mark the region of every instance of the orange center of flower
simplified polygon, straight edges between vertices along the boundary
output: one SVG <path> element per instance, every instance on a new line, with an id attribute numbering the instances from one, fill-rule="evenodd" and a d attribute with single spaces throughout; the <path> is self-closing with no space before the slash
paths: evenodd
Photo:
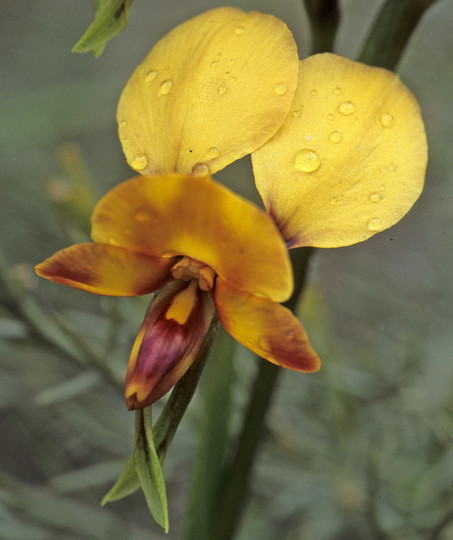
<path id="1" fill-rule="evenodd" d="M 184 257 L 174 265 L 171 271 L 172 274 L 175 279 L 180 279 L 185 281 L 198 280 L 198 287 L 203 291 L 209 291 L 213 288 L 215 273 L 212 268 L 199 261 L 188 257 Z"/>

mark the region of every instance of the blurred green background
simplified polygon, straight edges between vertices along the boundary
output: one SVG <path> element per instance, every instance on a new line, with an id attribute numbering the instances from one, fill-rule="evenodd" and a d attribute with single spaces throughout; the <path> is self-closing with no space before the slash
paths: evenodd
<path id="1" fill-rule="evenodd" d="M 112 186 L 133 175 L 122 154 L 116 131 L 115 113 L 118 97 L 131 72 L 158 39 L 178 23 L 219 3 L 214 1 L 134 0 L 127 29 L 110 42 L 100 59 L 69 52 L 91 22 L 93 12 L 90 0 L 35 0 L 31 2 L 1 1 L 0 10 L 1 75 L 0 80 L 0 225 L 3 281 L 0 287 L 0 402 L 2 417 L 0 444 L 0 538 L 5 540 L 92 539 L 158 539 L 166 537 L 150 516 L 141 493 L 101 509 L 99 502 L 121 471 L 133 447 L 133 416 L 125 410 L 122 383 L 130 348 L 147 306 L 147 298 L 113 300 L 93 296 L 35 279 L 31 267 L 56 251 L 84 237 L 91 203 Z M 319 250 L 314 259 L 302 310 L 303 320 L 324 363 L 322 371 L 310 376 L 285 372 L 273 405 L 252 488 L 251 498 L 237 538 L 334 540 L 345 539 L 453 539 L 453 156 L 453 1 L 442 0 L 429 9 L 410 42 L 399 68 L 400 76 L 420 101 L 428 135 L 430 158 L 425 191 L 410 213 L 396 226 L 362 244 L 335 250 Z M 199 426 L 205 413 L 199 391 L 177 434 L 164 466 L 170 507 L 170 539 L 181 537 Z M 344 0 L 335 52 L 354 59 L 381 3 L 374 0 Z M 309 33 L 301 0 L 247 0 L 230 4 L 273 13 L 286 21 L 298 41 L 301 57 L 308 55 Z M 239 347 L 234 367 L 236 380 L 231 431 L 237 428 L 255 366 L 247 351 Z M 215 177 L 257 202 L 248 159 L 231 166 Z"/>

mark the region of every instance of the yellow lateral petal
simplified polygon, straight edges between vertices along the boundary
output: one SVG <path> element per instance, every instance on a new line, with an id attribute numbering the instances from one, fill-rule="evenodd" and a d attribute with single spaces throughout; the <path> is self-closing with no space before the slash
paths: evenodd
<path id="1" fill-rule="evenodd" d="M 384 69 L 370 67 L 326 52 L 301 61 L 299 81 L 291 112 L 279 132 L 252 156 L 256 184 L 268 211 L 275 219 L 289 246 L 339 247 L 359 242 L 393 225 L 407 213 L 422 191 L 427 160 L 426 136 L 417 101 L 395 74 Z"/>
<path id="2" fill-rule="evenodd" d="M 216 282 L 214 298 L 217 313 L 220 321 L 226 330 L 239 342 L 260 356 L 280 366 L 298 371 L 310 372 L 317 371 L 320 367 L 321 363 L 317 355 L 311 346 L 305 331 L 296 317 L 286 308 L 269 300 L 238 290 L 220 278 Z"/>
<path id="3" fill-rule="evenodd" d="M 255 12 L 247 13 L 235 7 L 221 7 L 204 13 L 178 26 L 158 43 L 134 72 L 121 95 L 117 115 L 120 139 L 128 162 L 132 168 L 142 173 L 171 172 L 191 173 L 193 169 L 198 176 L 215 172 L 259 147 L 275 133 L 282 123 L 289 109 L 297 82 L 298 58 L 296 45 L 286 25 L 276 17 Z"/>
<path id="4" fill-rule="evenodd" d="M 35 271 L 40 276 L 55 282 L 96 294 L 112 296 L 135 296 L 147 294 L 160 288 L 168 280 L 171 267 L 175 261 L 133 252 L 123 248 L 102 244 L 95 244 L 83 243 L 59 251 L 51 257 L 36 266 Z"/>
<path id="5" fill-rule="evenodd" d="M 121 184 L 109 192 L 97 205 L 92 216 L 92 237 L 94 241 L 120 246 L 137 252 L 148 253 L 157 256 L 188 256 L 208 265 L 225 279 L 242 289 L 280 301 L 286 300 L 292 292 L 292 271 L 286 247 L 282 238 L 271 218 L 254 205 L 214 181 L 210 177 L 198 178 L 191 176 L 161 175 L 137 177 Z"/>

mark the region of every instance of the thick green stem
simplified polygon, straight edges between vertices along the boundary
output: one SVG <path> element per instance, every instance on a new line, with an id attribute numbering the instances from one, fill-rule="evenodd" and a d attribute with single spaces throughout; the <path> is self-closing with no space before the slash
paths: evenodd
<path id="1" fill-rule="evenodd" d="M 259 366 L 242 429 L 239 438 L 236 453 L 225 475 L 225 481 L 222 492 L 219 497 L 216 517 L 213 521 L 214 525 L 210 536 L 211 540 L 229 540 L 233 537 L 243 510 L 248 492 L 249 479 L 252 473 L 253 465 L 262 436 L 265 425 L 265 417 L 272 400 L 277 384 L 278 378 L 282 370 L 277 366 L 263 359 L 259 359 Z M 294 312 L 299 301 L 305 284 L 310 256 L 313 250 L 309 247 L 291 251 L 295 277 L 295 288 L 293 296 L 285 305 Z"/>
<path id="2" fill-rule="evenodd" d="M 338 5 L 338 0 L 304 0 L 306 11 L 310 21 L 311 31 L 311 53 L 313 54 L 332 51 L 334 47 L 334 41 L 336 33 L 340 20 L 340 11 Z"/>
<path id="3" fill-rule="evenodd" d="M 424 13 L 436 0 L 387 0 L 383 6 L 374 23 L 370 31 L 359 59 L 361 62 L 393 70 L 396 68 L 408 41 Z"/>

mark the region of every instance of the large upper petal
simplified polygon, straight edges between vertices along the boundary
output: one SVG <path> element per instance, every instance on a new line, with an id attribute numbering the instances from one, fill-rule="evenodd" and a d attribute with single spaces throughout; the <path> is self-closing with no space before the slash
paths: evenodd
<path id="1" fill-rule="evenodd" d="M 55 282 L 96 294 L 112 296 L 136 296 L 150 293 L 160 288 L 168 280 L 171 267 L 174 263 L 172 260 L 135 252 L 119 247 L 108 245 L 103 243 L 95 244 L 83 243 L 61 250 L 35 267 L 36 273 L 40 276 Z"/>
<path id="2" fill-rule="evenodd" d="M 427 160 L 426 136 L 417 101 L 396 75 L 384 69 L 372 67 L 327 53 L 313 56 L 301 61 L 299 81 L 291 111 L 282 127 L 275 136 L 252 156 L 256 184 L 268 211 L 275 219 L 289 247 L 305 246 L 338 247 L 361 241 L 393 225 L 410 209 L 422 190 Z"/>
<path id="3" fill-rule="evenodd" d="M 286 308 L 269 300 L 241 291 L 218 277 L 214 291 L 214 300 L 218 317 L 225 329 L 239 342 L 260 356 L 280 366 L 298 371 L 310 372 L 317 371 L 320 367 L 321 363 L 319 358 L 311 346 L 305 331 L 296 317 Z"/>
<path id="4" fill-rule="evenodd" d="M 292 292 L 292 271 L 286 246 L 272 219 L 254 205 L 207 177 L 203 178 L 175 175 L 158 175 L 154 176 L 140 176 L 125 182 L 111 190 L 97 205 L 92 216 L 92 237 L 94 241 L 120 246 L 136 252 L 148 253 L 155 256 L 170 256 L 183 255 L 199 260 L 214 269 L 217 274 L 242 289 L 280 301 L 286 300 Z"/>
<path id="5" fill-rule="evenodd" d="M 286 25 L 276 17 L 255 12 L 246 13 L 236 7 L 221 7 L 204 13 L 176 27 L 157 44 L 133 73 L 120 98 L 117 115 L 120 139 L 128 162 L 132 168 L 142 173 L 171 172 L 191 173 L 193 168 L 200 175 L 212 173 L 256 149 L 272 136 L 281 125 L 289 109 L 297 82 L 298 58 L 296 45 Z"/>

